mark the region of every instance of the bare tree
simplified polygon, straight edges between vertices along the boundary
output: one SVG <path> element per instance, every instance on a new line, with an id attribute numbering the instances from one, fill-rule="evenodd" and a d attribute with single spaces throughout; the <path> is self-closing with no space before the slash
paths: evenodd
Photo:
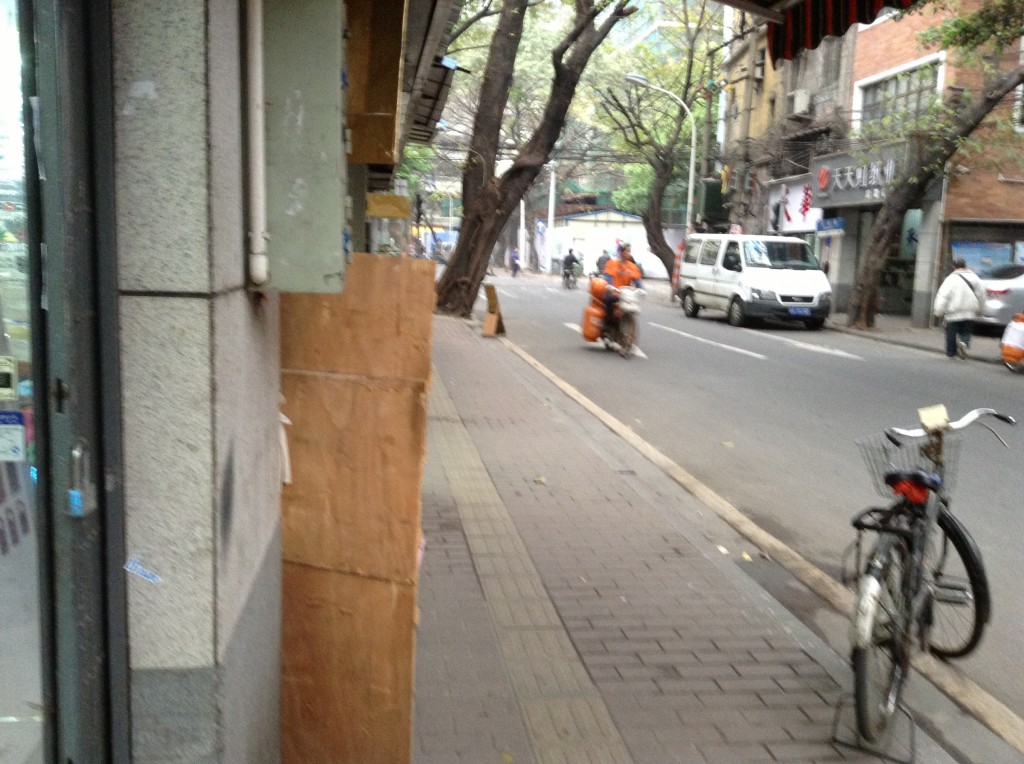
<path id="1" fill-rule="evenodd" d="M 612 89 L 601 93 L 601 108 L 627 145 L 645 160 L 654 174 L 642 218 L 649 248 L 661 260 L 669 274 L 673 273 L 675 254 L 663 235 L 664 195 L 688 160 L 692 131 L 697 131 L 699 118 L 712 106 L 713 92 L 705 84 L 715 79 L 716 55 L 708 55 L 707 41 L 719 18 L 708 2 L 686 3 L 677 11 L 681 35 L 677 43 L 682 56 L 668 66 L 661 64 L 656 67 L 659 79 L 672 92 L 689 105 L 693 117 L 688 117 L 685 108 L 657 91 L 630 87 L 620 91 Z M 687 188 L 687 205 L 695 202 L 695 189 Z M 646 58 L 653 65 L 653 55 Z"/>
<path id="2" fill-rule="evenodd" d="M 494 173 L 502 133 L 502 126 L 525 22 L 529 0 L 505 0 L 490 45 L 462 179 L 464 213 L 458 242 L 447 267 L 437 286 L 437 307 L 440 312 L 469 316 L 485 274 L 492 249 L 511 213 L 545 166 L 560 135 L 578 83 L 594 51 L 618 21 L 636 11 L 627 0 L 577 0 L 573 26 L 551 53 L 554 75 L 540 123 L 521 147 L 511 166 L 499 178 Z"/>

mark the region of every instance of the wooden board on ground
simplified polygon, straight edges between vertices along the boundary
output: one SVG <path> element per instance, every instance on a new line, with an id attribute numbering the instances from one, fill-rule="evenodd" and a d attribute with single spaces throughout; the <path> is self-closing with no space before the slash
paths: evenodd
<path id="1" fill-rule="evenodd" d="M 505 331 L 496 290 L 493 284 L 485 284 L 484 286 L 487 303 L 487 314 L 485 317 L 483 327 L 483 336 L 489 336 L 504 335 Z"/>

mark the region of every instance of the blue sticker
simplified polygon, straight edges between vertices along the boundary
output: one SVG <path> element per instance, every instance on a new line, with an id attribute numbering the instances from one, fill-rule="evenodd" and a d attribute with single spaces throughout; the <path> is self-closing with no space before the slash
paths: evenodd
<path id="1" fill-rule="evenodd" d="M 132 574 L 140 577 L 152 583 L 161 583 L 162 581 L 159 575 L 145 568 L 139 561 L 138 557 L 133 557 L 128 560 L 124 566 L 124 570 Z"/>

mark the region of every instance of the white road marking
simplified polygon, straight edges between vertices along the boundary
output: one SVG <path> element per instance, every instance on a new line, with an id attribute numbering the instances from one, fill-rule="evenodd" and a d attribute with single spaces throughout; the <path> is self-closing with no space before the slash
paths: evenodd
<path id="1" fill-rule="evenodd" d="M 740 348 L 716 342 L 681 331 L 674 328 L 665 326 L 655 323 L 649 323 L 648 325 L 703 343 L 762 360 L 766 360 L 767 356 Z"/>
<path id="2" fill-rule="evenodd" d="M 813 344 L 783 336 L 766 332 L 762 332 L 750 329 L 744 329 L 744 331 L 766 338 L 787 343 L 799 348 L 814 352 L 838 356 L 855 360 L 865 360 L 861 357 L 838 349 Z"/>

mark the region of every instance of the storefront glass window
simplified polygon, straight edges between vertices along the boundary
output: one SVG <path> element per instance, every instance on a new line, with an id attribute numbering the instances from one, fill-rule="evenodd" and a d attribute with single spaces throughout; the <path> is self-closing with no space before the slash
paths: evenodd
<path id="1" fill-rule="evenodd" d="M 0 0 L 0 328 L 0 536 L 0 760 L 7 762 L 42 762 L 43 721 L 39 539 L 34 489 L 35 483 L 30 303 L 29 296 L 27 226 L 22 108 L 20 41 L 16 0 Z"/>

